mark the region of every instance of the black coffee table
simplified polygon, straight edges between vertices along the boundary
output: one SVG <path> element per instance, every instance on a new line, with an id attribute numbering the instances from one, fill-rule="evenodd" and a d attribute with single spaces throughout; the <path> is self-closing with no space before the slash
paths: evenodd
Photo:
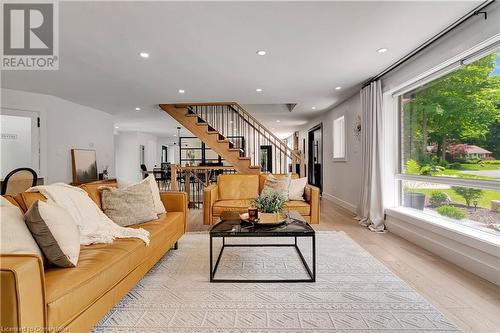
<path id="1" fill-rule="evenodd" d="M 315 282 L 316 276 L 316 248 L 315 231 L 298 213 L 293 211 L 288 213 L 290 219 L 284 224 L 278 226 L 258 225 L 252 225 L 241 221 L 238 214 L 234 212 L 223 212 L 219 222 L 212 227 L 210 231 L 210 282 L 225 282 L 229 283 L 242 282 L 246 283 L 291 282 Z M 215 278 L 216 272 L 224 250 L 227 247 L 294 247 L 296 250 L 308 274 L 309 278 L 305 279 L 260 279 L 256 280 L 242 279 L 219 279 Z M 286 237 L 294 239 L 294 243 L 288 244 L 230 244 L 226 243 L 226 238 L 236 238 L 239 237 Z M 311 238 L 312 250 L 312 268 L 306 261 L 298 245 L 297 238 L 306 237 Z M 213 264 L 213 238 L 222 238 L 222 246 L 215 262 L 215 267 Z"/>

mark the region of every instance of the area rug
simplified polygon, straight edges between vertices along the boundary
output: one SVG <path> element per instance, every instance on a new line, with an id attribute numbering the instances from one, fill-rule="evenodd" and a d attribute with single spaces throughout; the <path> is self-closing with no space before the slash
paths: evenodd
<path id="1" fill-rule="evenodd" d="M 372 332 L 455 332 L 456 328 L 421 296 L 342 232 L 317 232 L 317 281 L 313 283 L 209 283 L 209 234 L 185 234 L 180 241 L 178 250 L 168 252 L 148 274 L 94 327 L 93 332 L 305 332 L 340 332 L 347 331 Z M 300 261 L 293 248 L 279 247 L 237 247 L 225 249 L 220 265 L 218 278 L 291 278 L 306 274 Z M 310 259 L 310 245 L 305 241 L 300 243 L 306 259 Z"/>

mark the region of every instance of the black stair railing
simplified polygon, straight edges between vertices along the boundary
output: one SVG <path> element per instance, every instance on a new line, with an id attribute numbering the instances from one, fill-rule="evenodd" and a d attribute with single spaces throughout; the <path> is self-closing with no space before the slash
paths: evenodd
<path id="1" fill-rule="evenodd" d="M 227 139 L 230 143 L 230 147 L 236 149 L 240 149 L 240 156 L 245 157 L 249 157 L 251 165 L 261 166 L 261 170 L 265 172 L 280 173 L 296 172 L 304 176 L 305 174 L 305 168 L 303 156 L 300 152 L 295 151 L 268 129 L 265 127 L 237 103 L 217 103 L 215 104 L 192 104 L 187 106 L 188 113 L 198 116 L 198 123 L 207 123 L 209 131 L 216 131 L 220 134 L 219 139 L 222 140 Z"/>

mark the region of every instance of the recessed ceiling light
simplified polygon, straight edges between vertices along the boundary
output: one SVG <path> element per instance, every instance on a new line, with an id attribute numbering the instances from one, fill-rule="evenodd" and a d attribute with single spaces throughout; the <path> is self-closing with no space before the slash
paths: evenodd
<path id="1" fill-rule="evenodd" d="M 280 120 L 276 120 L 277 123 L 280 123 Z"/>
<path id="2" fill-rule="evenodd" d="M 136 107 L 135 109 L 136 111 L 140 111 L 142 109 L 140 107 Z"/>
<path id="3" fill-rule="evenodd" d="M 232 124 L 234 122 L 232 120 L 228 123 Z"/>
<path id="4" fill-rule="evenodd" d="M 260 88 L 258 88 L 257 87 L 256 92 L 261 92 L 264 90 Z"/>
<path id="5" fill-rule="evenodd" d="M 149 53 L 145 52 L 140 52 L 139 55 L 143 58 L 149 58 L 150 54 L 149 56 Z"/>
<path id="6" fill-rule="evenodd" d="M 259 50 L 256 52 L 259 56 L 263 56 L 266 55 L 267 52 L 263 50 Z"/>
<path id="7" fill-rule="evenodd" d="M 338 86 L 334 89 L 339 90 L 343 89 L 342 88 L 341 86 Z"/>
<path id="8" fill-rule="evenodd" d="M 315 110 L 316 110 L 316 107 L 314 106 L 310 109 Z"/>
<path id="9" fill-rule="evenodd" d="M 178 135 L 175 134 L 172 136 L 176 137 Z"/>
<path id="10" fill-rule="evenodd" d="M 181 94 L 184 94 L 185 92 L 185 90 L 181 89 L 180 89 L 177 91 Z"/>
<path id="11" fill-rule="evenodd" d="M 115 129 L 119 129 L 119 126 L 115 126 Z"/>
<path id="12" fill-rule="evenodd" d="M 388 49 L 386 48 L 381 48 L 376 51 L 381 54 L 382 53 L 384 53 L 388 51 Z"/>

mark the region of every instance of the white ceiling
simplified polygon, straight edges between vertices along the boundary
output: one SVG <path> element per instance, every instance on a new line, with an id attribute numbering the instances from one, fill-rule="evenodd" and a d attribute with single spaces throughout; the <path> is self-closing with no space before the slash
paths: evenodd
<path id="1" fill-rule="evenodd" d="M 174 135 L 176 124 L 167 116 L 153 108 L 159 103 L 217 101 L 233 101 L 254 106 L 255 116 L 271 127 L 279 116 L 299 125 L 356 92 L 362 82 L 380 71 L 476 6 L 478 1 L 442 1 L 396 2 L 392 1 L 344 2 L 60 2 L 60 69 L 56 71 L 3 71 L 2 87 L 50 94 L 114 114 L 120 130 L 139 130 L 165 136 Z M 281 104 L 271 111 L 267 104 L 298 103 L 291 115 Z M 150 59 L 143 59 L 137 55 L 141 51 L 150 52 Z M 267 56 L 256 56 L 256 50 L 267 50 Z M 289 131 L 284 122 L 276 132 Z M 390 50 L 381 55 L 375 51 L 383 47 Z M 179 94 L 178 89 L 187 90 L 184 95 Z M 255 88 L 262 88 L 264 92 L 256 93 Z M 142 107 L 141 111 L 135 112 L 134 107 Z M 335 86 L 343 86 L 342 90 L 335 90 Z"/>

